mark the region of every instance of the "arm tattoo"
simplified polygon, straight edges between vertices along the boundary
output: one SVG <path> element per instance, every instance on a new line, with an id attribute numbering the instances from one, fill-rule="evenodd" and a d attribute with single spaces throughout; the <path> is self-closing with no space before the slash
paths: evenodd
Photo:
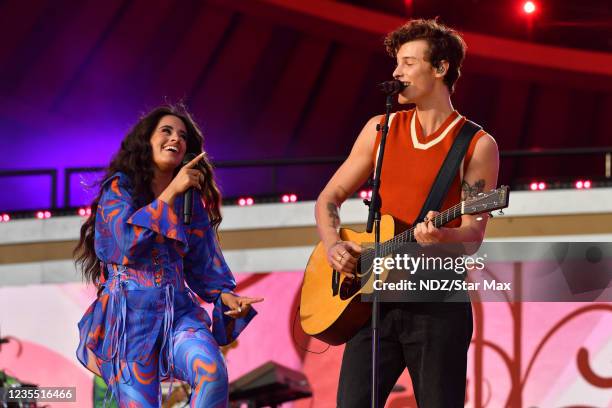
<path id="1" fill-rule="evenodd" d="M 327 204 L 328 214 L 332 222 L 332 227 L 337 229 L 340 225 L 340 220 L 338 212 L 338 208 L 334 203 L 328 202 Z"/>
<path id="2" fill-rule="evenodd" d="M 475 182 L 471 185 L 465 181 L 462 182 L 462 200 L 466 200 L 475 197 L 480 193 L 484 191 L 485 182 L 483 178 Z"/>

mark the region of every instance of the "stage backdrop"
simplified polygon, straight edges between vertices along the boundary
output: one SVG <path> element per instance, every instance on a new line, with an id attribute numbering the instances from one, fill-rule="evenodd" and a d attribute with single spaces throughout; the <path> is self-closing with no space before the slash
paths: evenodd
<path id="1" fill-rule="evenodd" d="M 515 407 L 611 407 L 612 373 L 612 305 L 599 303 L 524 303 L 519 306 L 506 303 L 474 303 L 475 331 L 469 357 L 467 407 L 502 407 L 509 403 Z M 74 352 L 78 341 L 77 322 L 95 295 L 93 288 L 77 283 L 0 287 L 0 317 L 2 336 L 12 336 L 14 340 L 3 346 L 0 352 L 0 368 L 16 378 L 44 386 L 76 386 L 78 407 L 91 407 L 93 379 L 91 374 L 77 362 Z M 264 296 L 266 300 L 257 306 L 259 314 L 239 339 L 237 346 L 227 352 L 230 379 L 235 379 L 254 368 L 270 360 L 305 373 L 314 391 L 314 401 L 302 400 L 293 404 L 294 408 L 335 407 L 335 393 L 343 347 L 329 347 L 322 355 L 305 351 L 321 352 L 328 347 L 323 343 L 311 341 L 301 333 L 295 317 L 302 275 L 301 271 L 237 275 L 242 294 Z M 405 390 L 391 394 L 386 407 L 416 407 L 408 375 L 404 373 L 399 383 Z M 70 404 L 50 404 L 54 407 L 75 406 Z"/>

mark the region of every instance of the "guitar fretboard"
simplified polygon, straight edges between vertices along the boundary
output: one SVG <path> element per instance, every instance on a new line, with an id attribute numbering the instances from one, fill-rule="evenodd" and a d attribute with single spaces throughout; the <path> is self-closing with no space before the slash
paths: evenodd
<path id="1" fill-rule="evenodd" d="M 414 232 L 416 228 L 416 225 L 395 236 L 391 239 L 381 243 L 380 250 L 381 256 L 385 257 L 395 252 L 400 245 L 406 243 L 415 242 Z M 436 215 L 431 221 L 436 228 L 438 228 L 458 218 L 462 215 L 462 206 L 463 202 L 460 202 L 452 207 Z M 372 249 L 363 253 L 362 257 L 365 258 L 365 262 L 372 262 L 375 255 L 373 248 Z"/>

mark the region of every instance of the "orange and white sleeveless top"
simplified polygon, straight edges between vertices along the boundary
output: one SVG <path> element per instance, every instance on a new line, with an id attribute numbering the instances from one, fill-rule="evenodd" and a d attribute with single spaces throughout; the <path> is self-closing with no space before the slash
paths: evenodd
<path id="1" fill-rule="evenodd" d="M 466 119 L 454 110 L 440 127 L 429 136 L 424 136 L 415 109 L 399 111 L 390 115 L 389 126 L 381 175 L 380 195 L 382 200 L 381 214 L 389 214 L 407 224 L 411 224 L 417 216 L 431 189 L 437 175 L 453 143 Z M 442 212 L 461 201 L 461 181 L 473 154 L 476 142 L 487 133 L 481 129 L 472 139 L 459 171 L 452 183 L 441 209 Z M 378 132 L 372 157 L 375 165 L 382 133 Z M 446 225 L 446 227 L 457 227 L 461 225 L 461 220 L 457 219 Z"/>

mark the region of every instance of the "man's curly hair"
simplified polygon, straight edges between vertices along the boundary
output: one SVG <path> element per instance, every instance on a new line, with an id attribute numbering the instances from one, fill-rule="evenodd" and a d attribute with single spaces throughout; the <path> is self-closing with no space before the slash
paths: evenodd
<path id="1" fill-rule="evenodd" d="M 454 85 L 460 75 L 460 69 L 465 56 L 466 44 L 458 32 L 438 22 L 434 19 L 416 19 L 410 21 L 387 35 L 384 41 L 387 53 L 394 58 L 395 58 L 400 47 L 407 42 L 418 40 L 423 40 L 427 41 L 429 48 L 426 59 L 434 68 L 438 69 L 441 65 L 441 61 L 446 61 L 450 64 L 444 78 L 444 82 L 451 93 L 454 91 Z"/>

